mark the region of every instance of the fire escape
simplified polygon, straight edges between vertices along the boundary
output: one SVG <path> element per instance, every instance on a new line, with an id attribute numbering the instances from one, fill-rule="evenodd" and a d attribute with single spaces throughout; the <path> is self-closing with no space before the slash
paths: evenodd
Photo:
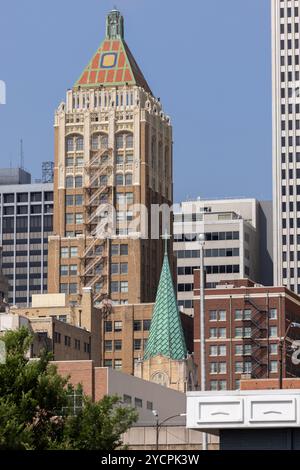
<path id="1" fill-rule="evenodd" d="M 268 335 L 268 310 L 262 308 L 255 303 L 249 296 L 245 296 L 245 303 L 251 304 L 251 314 L 249 318 L 245 319 L 245 322 L 251 326 L 251 335 L 249 338 L 251 341 L 251 361 L 252 365 L 251 370 L 251 376 L 254 378 L 259 378 L 266 377 L 268 369 L 267 354 L 268 343 L 267 339 Z"/>
<path id="2" fill-rule="evenodd" d="M 113 149 L 105 149 L 92 153 L 89 164 L 85 166 L 85 170 L 87 177 L 87 184 L 84 185 L 84 204 L 85 208 L 84 212 L 85 216 L 84 221 L 85 248 L 81 256 L 81 281 L 83 287 L 92 287 L 94 294 L 94 302 L 98 304 L 105 299 L 107 299 L 109 294 L 109 252 L 110 246 L 108 236 L 108 232 L 110 220 L 110 213 L 113 203 L 113 182 L 111 179 L 113 176 Z"/>

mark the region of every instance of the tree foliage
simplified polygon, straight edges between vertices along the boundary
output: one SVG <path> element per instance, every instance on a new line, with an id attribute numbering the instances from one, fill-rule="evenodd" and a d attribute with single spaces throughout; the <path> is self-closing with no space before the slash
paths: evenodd
<path id="1" fill-rule="evenodd" d="M 77 414 L 73 416 L 69 398 L 75 389 L 68 383 L 68 379 L 62 377 L 58 374 L 54 365 L 49 363 L 52 355 L 44 351 L 39 359 L 29 360 L 27 354 L 32 342 L 32 337 L 26 328 L 22 328 L 17 331 L 8 331 L 1 339 L 5 342 L 6 350 L 6 364 L 0 364 L 0 450 L 35 450 L 58 449 L 111 450 L 122 446 L 121 435 L 137 420 L 137 415 L 134 409 L 121 407 L 118 403 L 118 397 L 105 397 L 98 402 L 94 403 L 87 397 L 83 395 L 83 406 Z M 81 391 L 80 386 L 77 391 Z"/>

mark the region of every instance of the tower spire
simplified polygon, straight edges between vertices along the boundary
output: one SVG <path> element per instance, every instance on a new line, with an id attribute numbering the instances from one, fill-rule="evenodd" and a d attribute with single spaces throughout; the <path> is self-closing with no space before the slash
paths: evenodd
<path id="1" fill-rule="evenodd" d="M 119 11 L 118 11 L 115 6 L 114 9 L 109 12 L 107 16 L 106 23 L 106 38 L 109 39 L 124 39 L 124 21 L 123 17 Z"/>
<path id="2" fill-rule="evenodd" d="M 184 360 L 187 356 L 187 351 L 180 315 L 178 308 L 167 252 L 165 252 L 163 264 L 151 323 L 150 328 L 149 336 L 144 356 L 144 360 L 160 355 L 175 360 Z M 167 240 L 170 238 L 169 235 L 164 235 L 165 245 L 165 250 L 167 250 Z"/>

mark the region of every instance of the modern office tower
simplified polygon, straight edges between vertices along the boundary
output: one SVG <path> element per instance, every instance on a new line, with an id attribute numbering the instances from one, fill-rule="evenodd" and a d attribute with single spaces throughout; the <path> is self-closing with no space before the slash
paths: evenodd
<path id="1" fill-rule="evenodd" d="M 0 170 L 0 182 L 6 180 L 7 184 L 0 184 L 0 208 L 1 212 L 0 235 L 0 246 L 2 246 L 2 267 L 3 273 L 9 282 L 9 288 L 8 301 L 11 305 L 26 306 L 30 304 L 32 294 L 37 294 L 47 292 L 48 251 L 48 236 L 52 233 L 53 201 L 53 184 L 30 184 L 30 175 L 25 173 L 27 184 L 23 184 L 24 178 L 23 170 L 13 168 L 8 176 L 7 170 Z"/>
<path id="2" fill-rule="evenodd" d="M 204 253 L 205 257 L 206 288 L 214 288 L 220 280 L 249 278 L 257 282 L 263 282 L 267 285 L 272 285 L 272 249 L 270 240 L 267 236 L 267 229 L 270 225 L 271 212 L 269 203 L 265 202 L 260 205 L 255 199 L 228 199 L 224 200 L 200 200 L 184 202 L 174 209 L 174 253 L 177 259 L 177 292 L 179 306 L 183 307 L 188 314 L 193 314 L 194 269 L 198 269 L 200 261 L 200 248 L 198 238 L 199 233 L 205 233 Z"/>
<path id="3" fill-rule="evenodd" d="M 153 227 L 149 216 L 152 204 L 165 204 L 170 207 L 172 200 L 172 129 L 169 118 L 163 113 L 160 100 L 155 98 L 124 39 L 124 21 L 120 13 L 114 9 L 108 15 L 106 25 L 106 37 L 72 89 L 67 91 L 66 102 L 60 105 L 55 115 L 54 221 L 54 235 L 49 241 L 49 291 L 67 293 L 70 301 L 77 302 L 84 286 L 92 287 L 96 304 L 108 295 L 116 304 L 154 302 L 163 256 L 163 245 L 159 237 L 162 231 L 161 226 L 156 240 L 149 236 Z M 148 236 L 140 237 L 145 226 L 133 226 L 137 214 L 132 206 L 140 203 L 148 212 Z M 105 214 L 111 206 L 116 207 L 116 219 L 114 237 L 105 240 L 108 229 Z M 129 237 L 135 233 L 135 239 Z"/>
<path id="4" fill-rule="evenodd" d="M 274 279 L 275 285 L 285 285 L 294 291 L 300 293 L 300 96 L 299 31 L 299 0 L 272 0 L 272 41 L 273 117 L 273 199 L 274 227 L 273 231 L 274 241 Z"/>

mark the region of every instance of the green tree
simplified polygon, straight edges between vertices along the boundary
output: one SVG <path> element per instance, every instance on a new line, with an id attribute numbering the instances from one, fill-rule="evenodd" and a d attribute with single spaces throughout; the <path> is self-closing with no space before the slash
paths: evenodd
<path id="1" fill-rule="evenodd" d="M 121 435 L 128 430 L 137 419 L 138 415 L 135 409 L 118 406 L 119 400 L 118 396 L 106 396 L 98 402 L 94 403 L 87 397 L 84 398 L 84 406 L 78 415 L 69 417 L 66 422 L 64 433 L 63 447 L 74 450 L 78 449 L 87 450 L 113 450 L 122 447 Z"/>
<path id="2" fill-rule="evenodd" d="M 83 391 L 80 386 L 76 390 L 68 383 L 68 379 L 63 378 L 58 374 L 55 366 L 49 363 L 52 357 L 49 353 L 43 352 L 40 358 L 30 361 L 27 356 L 33 339 L 26 327 L 15 331 L 9 331 L 1 338 L 6 344 L 6 364 L 0 364 L 0 450 L 33 450 L 56 449 L 112 450 L 122 446 L 121 435 L 137 420 L 137 412 L 131 408 L 118 406 L 118 397 L 104 397 L 101 401 L 94 403 L 87 397 L 83 395 L 83 406 L 76 416 L 72 414 L 73 409 L 69 398 Z"/>

